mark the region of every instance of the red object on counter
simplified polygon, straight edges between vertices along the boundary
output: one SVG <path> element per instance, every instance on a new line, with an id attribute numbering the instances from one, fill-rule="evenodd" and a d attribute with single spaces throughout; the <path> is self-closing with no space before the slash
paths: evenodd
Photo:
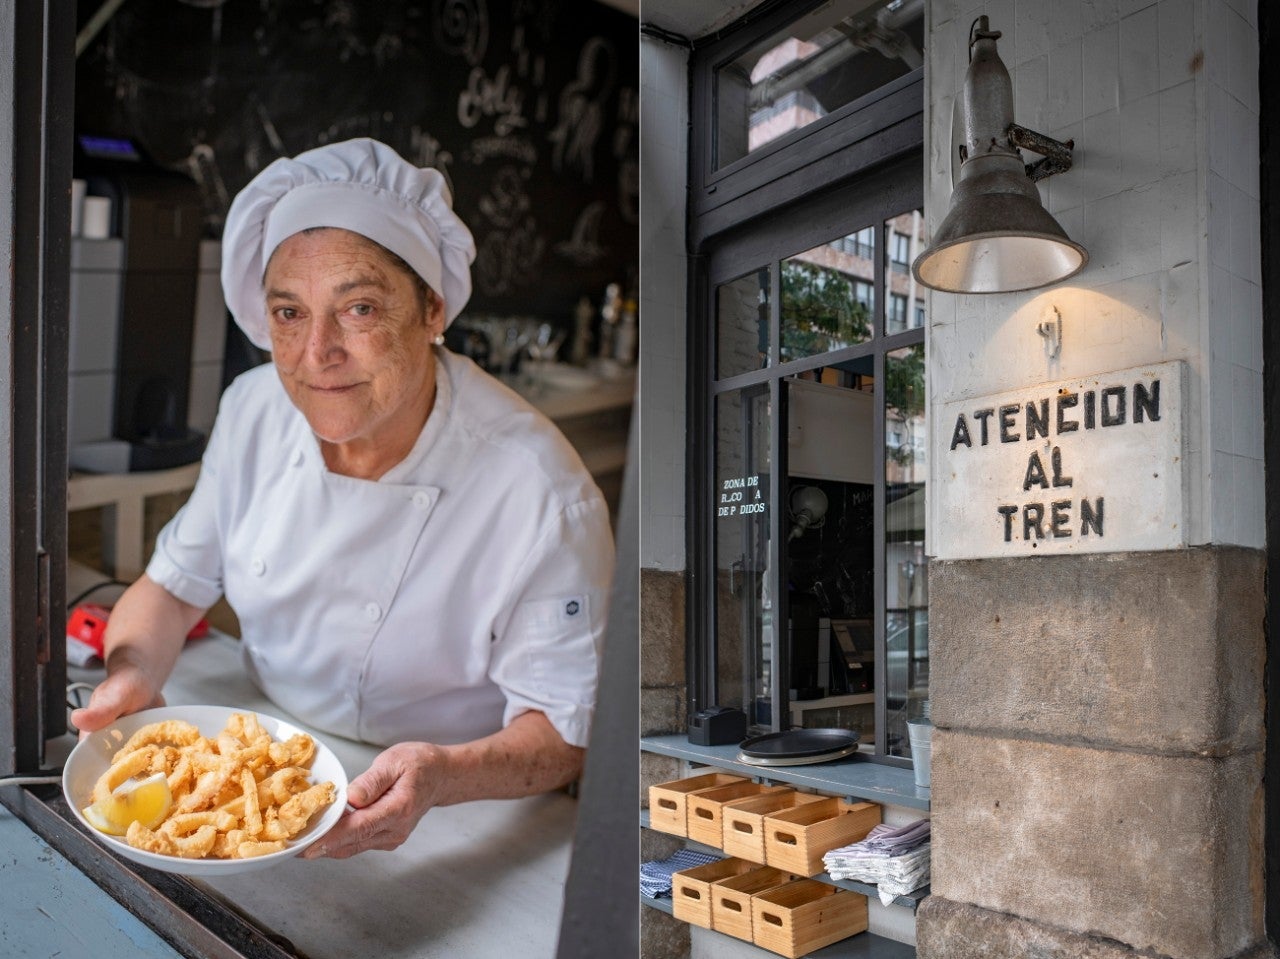
<path id="1" fill-rule="evenodd" d="M 94 603 L 82 603 L 74 608 L 67 623 L 66 632 L 69 645 L 69 657 L 80 665 L 87 655 L 103 659 L 104 651 L 103 639 L 112 606 Z M 188 634 L 187 640 L 205 637 L 209 632 L 209 622 L 202 618 Z M 79 656 L 72 657 L 72 648 Z M 73 643 L 80 645 L 73 648 Z"/>

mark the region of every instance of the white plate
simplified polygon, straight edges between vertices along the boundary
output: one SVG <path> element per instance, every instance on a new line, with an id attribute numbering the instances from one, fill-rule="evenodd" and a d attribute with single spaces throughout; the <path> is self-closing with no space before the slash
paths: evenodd
<path id="1" fill-rule="evenodd" d="M 63 791 L 68 804 L 92 835 L 121 856 L 158 870 L 191 876 L 215 876 L 267 868 L 297 855 L 330 830 L 345 811 L 347 776 L 336 756 L 315 736 L 316 752 L 311 768 L 311 780 L 316 783 L 332 781 L 336 788 L 336 799 L 307 828 L 278 852 L 247 859 L 188 859 L 147 852 L 128 845 L 123 839 L 102 833 L 86 821 L 81 810 L 90 804 L 94 784 L 110 766 L 111 757 L 132 734 L 145 725 L 166 720 L 182 720 L 197 726 L 203 735 L 213 738 L 222 731 L 231 715 L 256 711 L 220 706 L 173 706 L 147 710 L 123 717 L 110 726 L 82 739 L 71 752 L 64 766 Z M 306 731 L 288 722 L 257 713 L 259 724 L 278 741 Z"/>

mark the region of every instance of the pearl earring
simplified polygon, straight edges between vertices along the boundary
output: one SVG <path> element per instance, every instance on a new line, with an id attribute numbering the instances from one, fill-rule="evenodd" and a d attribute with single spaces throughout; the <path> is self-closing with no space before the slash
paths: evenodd
<path id="1" fill-rule="evenodd" d="M 433 340 L 434 345 L 439 346 L 443 346 L 445 343 L 445 337 L 442 333 L 436 335 Z"/>

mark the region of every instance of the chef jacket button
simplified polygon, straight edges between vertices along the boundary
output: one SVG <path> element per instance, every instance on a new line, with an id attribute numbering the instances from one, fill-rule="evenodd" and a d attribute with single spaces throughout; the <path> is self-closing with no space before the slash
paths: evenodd
<path id="1" fill-rule="evenodd" d="M 304 460 L 304 455 L 301 449 L 298 449 L 294 451 L 291 461 L 293 466 L 301 466 Z"/>
<path id="2" fill-rule="evenodd" d="M 380 607 L 377 603 L 371 602 L 365 605 L 365 613 L 367 618 L 372 622 L 378 621 L 382 615 L 382 611 Z"/>
<path id="3" fill-rule="evenodd" d="M 424 491 L 416 491 L 412 498 L 413 504 L 421 509 L 426 509 L 431 503 L 431 495 Z"/>
<path id="4" fill-rule="evenodd" d="M 249 568 L 251 573 L 255 576 L 262 576 L 265 571 L 265 562 L 259 557 L 254 557 L 250 563 Z"/>

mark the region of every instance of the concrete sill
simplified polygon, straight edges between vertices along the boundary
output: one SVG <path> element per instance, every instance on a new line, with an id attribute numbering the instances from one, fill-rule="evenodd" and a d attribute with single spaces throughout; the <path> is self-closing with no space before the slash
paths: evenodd
<path id="1" fill-rule="evenodd" d="M 859 801 L 868 801 L 917 809 L 927 812 L 930 808 L 930 789 L 916 786 L 912 769 L 875 763 L 857 754 L 833 763 L 784 767 L 763 767 L 737 762 L 737 746 L 700 746 L 689 743 L 685 735 L 641 737 L 641 750 L 699 764 L 716 766 L 767 784 L 782 783 L 801 786 L 820 792 Z"/>

